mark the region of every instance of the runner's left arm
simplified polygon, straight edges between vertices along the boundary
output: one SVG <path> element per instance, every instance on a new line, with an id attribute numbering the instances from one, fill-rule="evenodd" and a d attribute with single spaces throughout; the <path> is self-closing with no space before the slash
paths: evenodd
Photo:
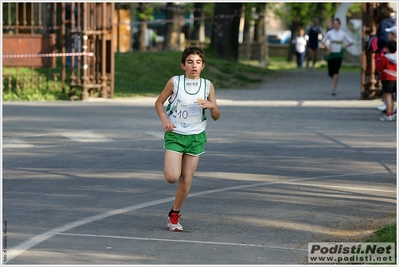
<path id="1" fill-rule="evenodd" d="M 218 120 L 220 116 L 220 112 L 218 107 L 215 95 L 215 90 L 214 86 L 212 82 L 210 82 L 210 89 L 209 94 L 207 100 L 203 100 L 203 99 L 198 100 L 198 105 L 199 103 L 202 108 L 208 108 L 210 112 L 210 114 L 213 120 Z"/>

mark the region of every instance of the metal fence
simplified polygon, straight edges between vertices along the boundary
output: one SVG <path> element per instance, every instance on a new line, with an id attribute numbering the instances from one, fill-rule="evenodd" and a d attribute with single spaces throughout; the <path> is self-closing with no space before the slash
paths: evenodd
<path id="1" fill-rule="evenodd" d="M 71 99 L 75 98 L 86 99 L 92 96 L 99 96 L 104 98 L 113 97 L 114 93 L 114 46 L 113 41 L 114 3 L 77 2 L 65 3 L 3 3 L 3 67 L 55 68 L 60 72 L 47 80 L 51 81 L 56 77 L 60 78 L 62 90 L 64 94 L 67 81 L 70 89 L 68 95 Z M 9 76 L 3 78 L 3 89 L 12 90 L 23 90 L 23 86 L 32 87 L 32 83 L 11 83 Z M 21 82 L 22 78 L 16 78 Z M 4 82 L 8 83 L 5 88 Z"/>

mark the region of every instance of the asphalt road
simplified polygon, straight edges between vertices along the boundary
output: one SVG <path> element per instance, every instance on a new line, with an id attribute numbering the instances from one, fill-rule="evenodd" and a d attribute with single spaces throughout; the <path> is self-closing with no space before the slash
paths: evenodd
<path id="1" fill-rule="evenodd" d="M 262 265 L 273 264 L 307 264 L 307 247 L 309 242 L 335 242 L 358 241 L 383 224 L 396 221 L 396 123 L 378 121 L 381 115 L 376 109 L 381 100 L 367 101 L 358 100 L 360 78 L 358 74 L 342 74 L 338 95 L 334 99 L 329 93 L 330 80 L 323 74 L 297 71 L 278 79 L 272 80 L 259 89 L 217 91 L 221 114 L 220 121 L 208 123 L 206 153 L 202 155 L 189 197 L 183 207 L 181 223 L 186 231 L 181 233 L 169 232 L 166 226 L 167 214 L 172 204 L 176 186 L 168 184 L 163 177 L 163 132 L 154 108 L 154 98 L 76 102 L 3 102 L 2 150 L 3 222 L 3 264 L 133 265 L 212 264 Z"/>

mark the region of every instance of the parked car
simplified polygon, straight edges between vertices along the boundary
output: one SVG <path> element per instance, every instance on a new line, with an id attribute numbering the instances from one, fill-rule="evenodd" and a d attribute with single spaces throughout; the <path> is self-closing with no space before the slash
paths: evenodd
<path id="1" fill-rule="evenodd" d="M 291 31 L 287 30 L 283 31 L 266 31 L 268 43 L 271 44 L 289 44 L 291 39 Z"/>

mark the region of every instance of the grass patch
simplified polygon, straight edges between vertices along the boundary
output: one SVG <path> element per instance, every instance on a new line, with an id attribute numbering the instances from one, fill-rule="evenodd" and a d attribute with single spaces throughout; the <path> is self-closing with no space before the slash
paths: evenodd
<path id="1" fill-rule="evenodd" d="M 368 237 L 363 241 L 368 242 L 394 242 L 396 245 L 397 237 L 396 231 L 397 225 L 396 221 L 395 223 L 390 224 L 382 227 L 376 230 L 371 236 Z"/>
<path id="2" fill-rule="evenodd" d="M 174 74 L 182 71 L 179 64 L 180 61 L 179 54 L 175 52 L 164 52 L 158 53 L 150 51 L 143 52 L 119 53 L 115 53 L 115 88 L 114 93 L 115 97 L 130 97 L 140 95 L 149 96 L 161 91 L 169 78 Z M 172 61 L 176 64 L 171 64 Z"/>
<path id="3" fill-rule="evenodd" d="M 136 52 L 120 54 L 116 54 L 115 59 L 116 64 L 115 71 L 115 97 L 130 97 L 134 95 L 140 95 L 151 96 L 158 95 L 163 89 L 166 83 L 172 76 L 184 74 L 180 66 L 181 62 L 181 52 L 160 52 L 146 51 L 144 52 Z M 206 51 L 206 66 L 202 72 L 201 77 L 211 80 L 217 89 L 226 89 L 230 88 L 243 89 L 249 84 L 261 84 L 265 76 L 270 72 L 268 69 L 242 63 L 236 63 L 220 59 L 210 57 Z"/>
<path id="4" fill-rule="evenodd" d="M 384 226 L 378 229 L 368 237 L 366 238 L 365 238 L 364 242 L 373 243 L 381 242 L 382 243 L 386 242 L 391 243 L 391 242 L 395 243 L 395 248 L 397 248 L 397 236 L 396 232 L 397 224 L 396 222 Z M 395 260 L 394 264 L 396 265 L 397 261 L 397 254 L 395 249 Z"/>
<path id="5" fill-rule="evenodd" d="M 293 61 L 289 62 L 287 62 L 286 57 L 271 57 L 270 60 L 268 68 L 270 70 L 277 71 L 284 70 L 288 70 L 297 69 L 297 63 L 296 65 L 295 58 Z"/>

